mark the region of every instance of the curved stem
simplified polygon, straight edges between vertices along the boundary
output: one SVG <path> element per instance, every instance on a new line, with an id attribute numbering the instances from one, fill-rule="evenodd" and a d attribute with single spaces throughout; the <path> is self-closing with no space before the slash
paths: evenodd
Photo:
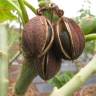
<path id="1" fill-rule="evenodd" d="M 32 12 L 36 14 L 36 9 L 29 3 L 25 0 L 24 1 L 25 5 L 32 10 Z"/>
<path id="2" fill-rule="evenodd" d="M 89 41 L 96 40 L 96 33 L 91 34 L 85 35 L 86 42 L 87 41 Z"/>
<path id="3" fill-rule="evenodd" d="M 23 24 L 26 24 L 29 20 L 28 15 L 26 9 L 24 5 L 24 1 L 22 0 L 18 0 L 18 2 L 20 6 L 22 13 L 23 20 Z"/>
<path id="4" fill-rule="evenodd" d="M 25 61 L 23 65 L 22 64 L 22 68 L 20 76 L 16 83 L 15 90 L 15 95 L 18 96 L 24 96 L 24 95 L 28 88 L 30 84 L 36 75 L 37 75 L 35 71 L 33 66 L 34 60 L 30 63 L 32 64 L 30 64 Z"/>

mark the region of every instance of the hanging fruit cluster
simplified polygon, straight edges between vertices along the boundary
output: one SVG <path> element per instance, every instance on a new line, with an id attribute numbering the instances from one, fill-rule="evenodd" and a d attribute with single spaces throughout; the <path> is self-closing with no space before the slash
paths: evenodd
<path id="1" fill-rule="evenodd" d="M 84 36 L 79 26 L 71 19 L 63 16 L 63 10 L 61 10 L 57 7 L 59 6 L 52 6 L 48 8 L 41 8 L 38 10 L 37 11 L 37 16 L 36 16 L 29 21 L 24 27 L 24 30 L 22 36 L 22 49 L 24 53 L 25 58 L 31 65 L 31 63 L 34 59 L 34 65 L 33 65 L 38 74 L 45 80 L 47 80 L 51 78 L 59 71 L 61 64 L 61 59 L 73 60 L 78 58 L 81 54 L 83 50 L 85 45 L 85 41 Z M 53 22 L 52 19 L 54 18 L 49 19 L 45 16 L 44 15 L 45 12 L 49 12 L 50 10 L 51 14 L 50 15 L 54 14 L 58 16 L 59 19 L 57 21 Z"/>

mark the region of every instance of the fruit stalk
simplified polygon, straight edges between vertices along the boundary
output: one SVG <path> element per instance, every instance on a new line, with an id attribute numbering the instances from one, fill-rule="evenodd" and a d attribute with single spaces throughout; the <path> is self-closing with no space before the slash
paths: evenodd
<path id="1" fill-rule="evenodd" d="M 95 33 L 91 34 L 85 35 L 86 41 L 89 41 L 96 40 L 96 34 Z"/>
<path id="2" fill-rule="evenodd" d="M 96 54 L 93 58 L 85 67 L 80 70 L 80 72 L 79 72 L 67 83 L 62 87 L 59 89 L 56 88 L 56 86 L 50 96 L 72 96 L 70 95 L 74 96 L 72 94 L 84 84 L 86 80 L 88 80 L 89 77 L 93 75 L 94 72 L 96 72 Z"/>
<path id="3" fill-rule="evenodd" d="M 30 64 L 27 63 L 26 65 L 26 60 L 22 66 L 22 70 L 21 70 L 21 73 L 16 83 L 16 86 L 15 86 L 15 94 L 16 96 L 24 96 L 25 92 L 26 92 L 30 84 L 36 75 L 36 72 L 34 71 L 34 68 Z M 33 63 L 35 63 L 33 62 Z M 33 60 L 34 61 L 34 60 Z"/>

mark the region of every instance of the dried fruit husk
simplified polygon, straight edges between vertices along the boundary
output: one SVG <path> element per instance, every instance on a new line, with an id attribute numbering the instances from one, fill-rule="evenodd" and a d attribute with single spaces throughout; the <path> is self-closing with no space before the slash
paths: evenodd
<path id="1" fill-rule="evenodd" d="M 82 53 L 85 46 L 85 42 L 84 35 L 79 26 L 71 19 L 65 17 L 61 17 L 61 18 L 55 26 L 55 33 L 56 31 L 55 41 L 58 43 L 55 43 L 55 45 L 59 51 L 58 50 L 58 55 L 59 53 L 61 57 L 65 59 L 72 60 L 77 59 L 81 54 Z"/>
<path id="2" fill-rule="evenodd" d="M 24 30 L 22 34 L 22 48 L 24 55 L 24 56 L 28 63 L 32 64 L 35 69 L 38 75 L 39 73 L 41 77 L 46 80 L 52 77 L 59 69 L 58 65 L 59 66 L 61 66 L 56 64 L 59 63 L 55 61 L 57 61 L 55 57 L 52 56 L 54 55 L 47 55 L 45 54 L 49 54 L 49 49 L 51 48 L 54 38 L 54 34 L 52 26 L 49 20 L 48 20 L 43 16 L 37 16 L 33 18 L 24 26 Z M 47 60 L 46 62 L 46 58 L 48 58 L 48 62 L 46 65 Z M 54 69 L 54 71 L 52 68 L 53 65 Z M 52 66 L 51 65 L 52 63 Z"/>
<path id="3" fill-rule="evenodd" d="M 50 48 L 52 44 L 54 37 L 54 33 L 51 25 L 49 21 L 43 16 L 37 16 L 33 18 L 26 24 L 25 24 L 23 33 L 22 34 L 22 47 L 25 57 L 29 57 L 27 58 L 31 57 L 36 58 L 39 56 L 41 56 L 45 54 Z"/>
<path id="4" fill-rule="evenodd" d="M 52 54 L 52 51 L 50 51 L 44 55 L 36 60 L 36 64 L 38 64 L 38 66 L 35 66 L 38 72 L 38 73 L 42 79 L 47 80 L 51 79 L 51 78 L 55 76 L 53 75 L 57 75 L 55 74 L 59 71 L 61 64 L 61 59 L 57 58 L 56 54 L 55 56 L 53 52 Z"/>

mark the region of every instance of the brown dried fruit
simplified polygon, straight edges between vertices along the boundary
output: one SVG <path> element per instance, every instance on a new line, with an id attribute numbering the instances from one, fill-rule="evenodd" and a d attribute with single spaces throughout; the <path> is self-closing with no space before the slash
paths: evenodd
<path id="1" fill-rule="evenodd" d="M 59 71 L 61 63 L 61 58 L 67 59 L 69 60 L 73 60 L 77 58 L 82 52 L 84 48 L 85 42 L 84 36 L 79 27 L 73 20 L 68 18 L 62 17 L 60 19 L 57 23 L 54 28 L 54 32 L 53 33 L 53 28 L 49 20 L 48 20 L 43 16 L 37 16 L 33 18 L 24 26 L 24 31 L 22 35 L 22 48 L 26 59 L 30 64 L 35 61 L 35 64 L 33 66 L 39 75 L 45 80 L 47 80 L 51 78 Z M 54 36 L 54 34 L 55 35 L 55 39 Z M 55 31 L 55 34 L 54 33 Z"/>
<path id="2" fill-rule="evenodd" d="M 22 36 L 22 48 L 24 52 L 26 57 L 28 56 L 29 57 L 38 57 L 44 55 L 50 48 L 52 44 L 54 37 L 54 33 L 51 25 L 49 21 L 43 16 L 37 16 L 33 18 L 24 26 L 24 30 Z"/>
<path id="3" fill-rule="evenodd" d="M 54 29 L 56 33 L 55 40 L 55 44 L 54 46 L 58 47 L 55 49 L 59 49 L 56 51 L 58 52 L 57 54 L 65 59 L 72 60 L 77 59 L 81 54 L 85 46 L 85 42 L 84 35 L 81 30 L 79 26 L 71 19 L 65 17 L 61 17 L 61 19 L 56 23 L 58 24 L 56 24 Z"/>
<path id="4" fill-rule="evenodd" d="M 38 66 L 39 67 L 35 66 L 38 71 L 38 74 L 45 80 L 51 79 L 59 70 L 61 65 L 61 59 L 57 58 L 50 50 L 48 53 L 41 57 L 37 59 L 37 63 L 36 63 Z"/>
<path id="5" fill-rule="evenodd" d="M 53 77 L 54 74 L 59 70 L 60 64 L 57 64 L 60 62 L 57 62 L 56 58 L 51 54 L 50 56 L 48 50 L 50 49 L 54 39 L 54 34 L 53 29 L 49 21 L 43 16 L 37 16 L 33 18 L 24 26 L 24 30 L 22 34 L 22 47 L 25 57 L 26 60 L 31 64 L 33 64 L 30 62 L 35 62 L 35 64 L 33 66 L 37 72 L 37 74 L 39 74 L 42 78 L 46 80 L 52 77 Z M 54 67 L 54 69 L 51 68 Z"/>

